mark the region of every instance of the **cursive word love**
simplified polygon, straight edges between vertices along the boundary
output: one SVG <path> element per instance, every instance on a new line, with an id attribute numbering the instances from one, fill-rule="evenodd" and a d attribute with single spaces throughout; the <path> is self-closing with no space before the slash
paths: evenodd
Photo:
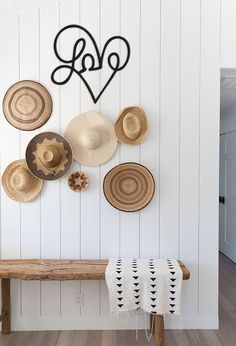
<path id="1" fill-rule="evenodd" d="M 54 51 L 61 64 L 53 70 L 51 77 L 52 82 L 59 85 L 67 84 L 74 72 L 81 78 L 88 90 L 92 98 L 94 103 L 96 103 L 104 92 L 107 87 L 118 72 L 125 68 L 130 58 L 130 46 L 128 41 L 122 36 L 113 36 L 107 40 L 101 52 L 100 51 L 94 38 L 88 30 L 80 25 L 73 24 L 63 27 L 57 34 L 54 41 Z M 74 42 L 71 58 L 67 59 L 63 58 L 60 54 L 60 42 L 62 34 L 67 32 L 71 29 L 79 29 L 78 34 L 79 38 Z M 95 94 L 88 80 L 88 73 L 96 71 L 102 70 L 104 66 L 109 67 L 111 72 L 109 75 L 107 80 L 97 96 Z M 108 52 L 114 42 L 120 47 L 122 42 L 125 45 L 126 49 L 122 51 L 122 63 L 120 55 L 117 51 Z M 60 71 L 64 73 L 65 77 L 61 80 L 61 75 Z M 93 49 L 93 53 L 90 52 L 91 46 Z M 85 38 L 80 36 L 85 36 Z"/>

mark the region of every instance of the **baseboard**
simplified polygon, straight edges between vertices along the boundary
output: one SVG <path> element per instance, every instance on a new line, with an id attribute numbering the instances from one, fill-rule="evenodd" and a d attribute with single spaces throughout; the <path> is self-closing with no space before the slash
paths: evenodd
<path id="1" fill-rule="evenodd" d="M 136 317 L 131 315 L 130 317 L 124 316 L 120 318 L 116 318 L 111 316 L 90 316 L 82 317 L 74 315 L 75 316 L 57 316 L 59 317 L 51 316 L 44 316 L 31 318 L 32 316 L 12 317 L 12 330 L 15 331 L 62 330 L 128 330 L 136 328 Z M 186 316 L 167 316 L 165 319 L 165 325 L 166 329 L 218 329 L 218 316 L 212 315 L 190 315 Z M 143 314 L 137 317 L 137 329 L 144 329 L 149 326 L 149 319 L 147 315 L 146 322 Z"/>
<path id="2" fill-rule="evenodd" d="M 219 319 L 218 315 L 182 315 L 180 316 L 166 316 L 165 321 L 165 328 L 168 329 L 218 329 L 219 327 Z"/>

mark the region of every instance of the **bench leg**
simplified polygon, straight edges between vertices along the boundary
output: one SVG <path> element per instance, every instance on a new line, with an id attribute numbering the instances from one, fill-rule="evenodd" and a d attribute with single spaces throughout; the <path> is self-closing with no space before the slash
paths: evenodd
<path id="1" fill-rule="evenodd" d="M 2 311 L 1 315 L 2 325 L 2 334 L 9 334 L 11 331 L 11 313 L 10 294 L 10 279 L 3 279 L 1 280 L 2 298 Z"/>
<path id="2" fill-rule="evenodd" d="M 155 326 L 154 325 L 154 315 L 150 314 L 150 331 L 149 329 L 150 334 L 154 335 L 155 332 L 154 331 Z"/>
<path id="3" fill-rule="evenodd" d="M 155 346 L 163 346 L 165 345 L 164 334 L 164 319 L 163 315 L 158 315 L 151 317 L 154 318 L 154 328 L 155 342 Z"/>

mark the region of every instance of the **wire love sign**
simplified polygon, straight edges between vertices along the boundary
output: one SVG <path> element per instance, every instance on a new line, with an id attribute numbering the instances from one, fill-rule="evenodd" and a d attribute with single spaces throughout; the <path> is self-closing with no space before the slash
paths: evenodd
<path id="1" fill-rule="evenodd" d="M 130 46 L 128 41 L 122 36 L 113 36 L 107 40 L 102 50 L 100 51 L 96 42 L 96 41 L 90 32 L 85 28 L 79 25 L 74 24 L 63 27 L 57 34 L 54 41 L 54 51 L 56 56 L 61 63 L 59 66 L 54 69 L 51 75 L 51 79 L 53 83 L 60 85 L 66 84 L 72 76 L 74 72 L 81 78 L 90 94 L 94 103 L 96 103 L 117 73 L 126 67 L 130 58 Z M 72 30 L 70 29 L 79 30 L 78 33 L 79 38 L 75 42 L 72 48 L 72 54 L 69 59 L 62 57 L 60 49 L 62 36 Z M 90 73 L 102 70 L 106 63 L 109 68 L 110 73 L 105 82 L 105 84 L 101 89 L 98 94 L 94 91 L 89 78 Z M 122 42 L 125 47 L 125 50 L 122 49 L 122 60 L 119 52 Z M 110 51 L 113 45 L 113 50 L 109 54 L 109 49 Z M 61 72 L 65 73 L 61 79 Z M 117 49 L 114 49 L 114 45 Z"/>

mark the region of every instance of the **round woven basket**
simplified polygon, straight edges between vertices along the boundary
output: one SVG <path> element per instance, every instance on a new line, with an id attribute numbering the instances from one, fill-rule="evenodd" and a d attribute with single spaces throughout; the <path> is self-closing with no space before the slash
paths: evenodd
<path id="1" fill-rule="evenodd" d="M 28 131 L 34 130 L 39 128 L 47 122 L 51 115 L 52 111 L 52 99 L 49 93 L 46 88 L 39 83 L 34 81 L 28 80 L 25 80 L 18 82 L 11 86 L 6 93 L 3 100 L 3 110 L 5 117 L 10 124 L 16 128 L 21 130 Z"/>
<path id="2" fill-rule="evenodd" d="M 104 194 L 107 200 L 111 205 L 117 209 L 128 212 L 132 212 L 137 211 L 142 209 L 149 204 L 152 199 L 154 195 L 155 189 L 155 182 L 153 177 L 151 173 L 147 168 L 142 165 L 135 163 L 130 162 L 121 164 L 111 169 L 104 178 L 103 187 Z"/>

